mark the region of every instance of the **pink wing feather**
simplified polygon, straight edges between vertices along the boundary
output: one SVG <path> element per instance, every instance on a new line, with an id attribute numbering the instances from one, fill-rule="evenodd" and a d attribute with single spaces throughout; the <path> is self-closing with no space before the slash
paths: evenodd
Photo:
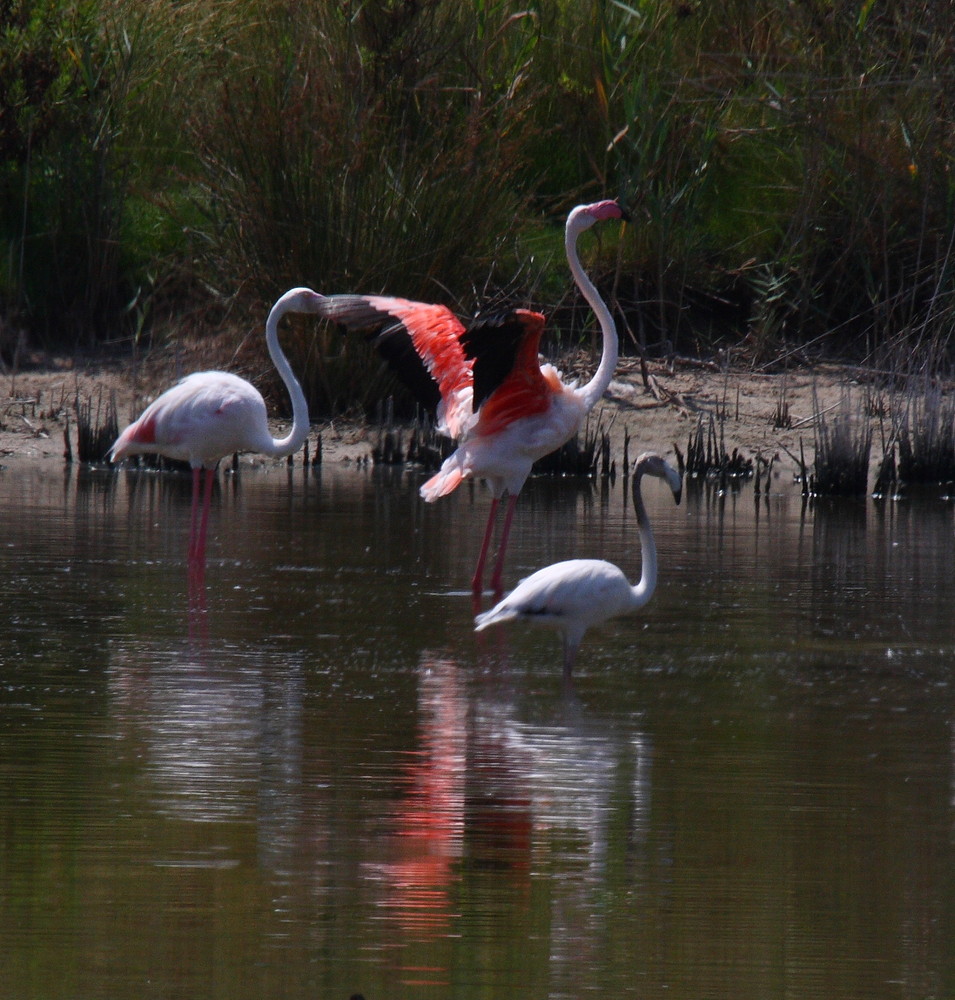
<path id="1" fill-rule="evenodd" d="M 455 438 L 463 436 L 472 420 L 471 393 L 473 382 L 473 361 L 466 356 L 461 343 L 464 326 L 446 306 L 416 302 L 401 298 L 344 294 L 324 297 L 319 312 L 328 319 L 341 325 L 348 331 L 364 332 L 422 405 L 437 412 L 443 431 Z"/>
<path id="2" fill-rule="evenodd" d="M 465 433 L 472 415 L 473 361 L 466 356 L 460 339 L 465 329 L 455 315 L 444 305 L 420 303 L 404 299 L 372 296 L 367 299 L 372 307 L 385 311 L 400 322 L 411 338 L 415 350 L 437 385 L 445 411 L 440 415 L 450 437 L 457 439 Z"/>

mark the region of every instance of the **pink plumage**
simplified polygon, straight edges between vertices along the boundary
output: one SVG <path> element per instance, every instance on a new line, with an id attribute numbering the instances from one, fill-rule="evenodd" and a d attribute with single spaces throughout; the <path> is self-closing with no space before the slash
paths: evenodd
<path id="1" fill-rule="evenodd" d="M 303 392 L 278 343 L 277 326 L 286 312 L 317 312 L 322 297 L 308 288 L 294 288 L 284 294 L 271 309 L 266 326 L 267 343 L 270 355 L 290 394 L 293 408 L 293 427 L 283 439 L 274 439 L 269 429 L 266 405 L 259 391 L 246 380 L 227 372 L 209 371 L 190 374 L 151 403 L 138 418 L 124 430 L 111 448 L 110 457 L 113 463 L 138 454 L 156 454 L 189 463 L 193 471 L 193 486 L 189 562 L 204 563 L 206 531 L 215 468 L 222 458 L 235 452 L 254 452 L 280 457 L 293 453 L 301 446 L 309 430 L 308 408 Z M 205 485 L 200 518 L 199 509 L 202 489 L 200 471 L 205 469 Z"/>
<path id="2" fill-rule="evenodd" d="M 260 393 L 247 381 L 229 373 L 209 371 L 190 374 L 155 400 L 120 436 L 110 450 L 113 462 L 139 453 L 154 453 L 202 467 L 217 463 L 222 457 L 237 451 L 269 452 L 273 441 L 268 429 L 266 406 Z"/>
<path id="3" fill-rule="evenodd" d="M 576 246 L 579 235 L 599 220 L 626 218 L 615 200 L 575 207 L 568 216 L 565 232 L 565 251 L 576 283 L 598 318 L 603 334 L 603 355 L 594 377 L 582 387 L 564 383 L 553 366 L 540 364 L 538 354 L 545 318 L 538 313 L 520 308 L 477 319 L 466 328 L 447 307 L 383 296 L 335 295 L 323 297 L 319 313 L 350 331 L 364 331 L 423 405 L 436 411 L 438 430 L 456 440 L 458 447 L 419 491 L 429 503 L 454 491 L 467 478 L 483 479 L 491 490 L 492 504 L 471 586 L 476 596 L 482 592 L 483 573 L 500 500 L 506 492 L 508 503 L 491 583 L 495 594 L 501 593 L 504 558 L 517 497 L 536 461 L 570 441 L 610 383 L 618 355 L 617 333 L 610 312 L 581 266 Z"/>

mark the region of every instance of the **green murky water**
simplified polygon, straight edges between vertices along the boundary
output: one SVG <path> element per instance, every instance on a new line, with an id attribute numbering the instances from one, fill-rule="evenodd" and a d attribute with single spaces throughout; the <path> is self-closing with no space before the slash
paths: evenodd
<path id="1" fill-rule="evenodd" d="M 955 603 L 953 504 L 939 500 L 804 507 L 792 485 L 763 500 L 690 489 L 682 507 L 647 484 L 660 553 L 661 587 L 644 613 L 587 635 L 571 693 L 561 688 L 559 647 L 552 634 L 515 629 L 473 635 L 467 586 L 488 505 L 481 491 L 423 506 L 414 474 L 338 468 L 220 475 L 204 589 L 187 584 L 188 478 L 12 466 L 0 478 L 0 998 L 337 998 L 620 997 L 846 1000 L 951 996 L 955 988 L 955 878 L 953 758 Z M 570 555 L 605 556 L 637 576 L 636 528 L 621 491 L 534 480 L 522 496 L 511 544 L 509 579 Z"/>

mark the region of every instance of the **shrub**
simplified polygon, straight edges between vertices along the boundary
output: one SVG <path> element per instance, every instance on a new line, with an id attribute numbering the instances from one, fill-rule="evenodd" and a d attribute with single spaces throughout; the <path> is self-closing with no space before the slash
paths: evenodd
<path id="1" fill-rule="evenodd" d="M 130 50 L 105 37 L 97 20 L 95 3 L 48 0 L 7 5 L 0 21 L 0 201 L 4 206 L 0 221 L 0 312 L 8 318 L 29 319 L 29 326 L 51 344 L 88 343 L 108 328 L 123 304 L 120 270 L 124 244 L 121 234 L 126 175 L 117 144 L 121 132 L 122 94 L 128 80 Z"/>

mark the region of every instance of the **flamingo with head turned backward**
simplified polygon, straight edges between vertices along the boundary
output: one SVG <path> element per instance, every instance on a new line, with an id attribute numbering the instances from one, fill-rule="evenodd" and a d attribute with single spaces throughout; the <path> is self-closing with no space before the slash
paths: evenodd
<path id="1" fill-rule="evenodd" d="M 634 469 L 633 498 L 637 519 L 642 558 L 641 576 L 637 585 L 631 586 L 623 572 L 611 562 L 593 559 L 575 559 L 559 562 L 541 569 L 519 583 L 516 588 L 493 608 L 475 618 L 476 632 L 498 623 L 519 620 L 556 629 L 562 635 L 565 681 L 570 679 L 577 652 L 586 630 L 611 618 L 637 610 L 649 601 L 657 584 L 657 554 L 652 530 L 642 497 L 641 482 L 645 474 L 666 480 L 678 504 L 682 490 L 681 475 L 657 454 L 647 453 L 640 456 Z"/>
<path id="2" fill-rule="evenodd" d="M 565 249 L 572 276 L 597 317 L 603 336 L 602 356 L 593 378 L 583 386 L 566 384 L 550 364 L 541 365 L 537 356 L 545 318 L 539 313 L 519 308 L 476 319 L 466 328 L 447 307 L 382 296 L 334 295 L 323 298 L 320 313 L 350 331 L 364 331 L 422 404 L 437 411 L 438 431 L 456 440 L 457 448 L 420 490 L 421 496 L 430 503 L 451 493 L 467 478 L 484 479 L 493 497 L 472 585 L 476 599 L 482 592 L 484 570 L 501 497 L 508 498 L 491 585 L 496 596 L 500 596 L 505 553 L 517 498 L 536 461 L 562 446 L 578 432 L 585 418 L 607 389 L 618 360 L 618 337 L 611 313 L 582 267 L 576 246 L 580 234 L 599 221 L 627 218 L 616 201 L 606 200 L 573 208 L 565 224 Z"/>
<path id="3" fill-rule="evenodd" d="M 273 438 L 269 429 L 266 406 L 261 394 L 247 381 L 231 373 L 212 371 L 191 373 L 152 402 L 134 423 L 127 427 L 112 446 L 109 456 L 114 463 L 136 454 L 156 454 L 191 464 L 193 479 L 189 555 L 190 565 L 204 565 L 206 533 L 214 475 L 220 459 L 235 452 L 255 452 L 278 458 L 292 454 L 302 445 L 309 431 L 309 414 L 304 394 L 278 342 L 277 326 L 286 312 L 317 313 L 322 298 L 309 288 L 293 288 L 280 297 L 271 309 L 266 325 L 267 349 L 291 396 L 294 422 L 288 435 L 280 439 Z M 201 472 L 206 473 L 200 514 Z"/>

